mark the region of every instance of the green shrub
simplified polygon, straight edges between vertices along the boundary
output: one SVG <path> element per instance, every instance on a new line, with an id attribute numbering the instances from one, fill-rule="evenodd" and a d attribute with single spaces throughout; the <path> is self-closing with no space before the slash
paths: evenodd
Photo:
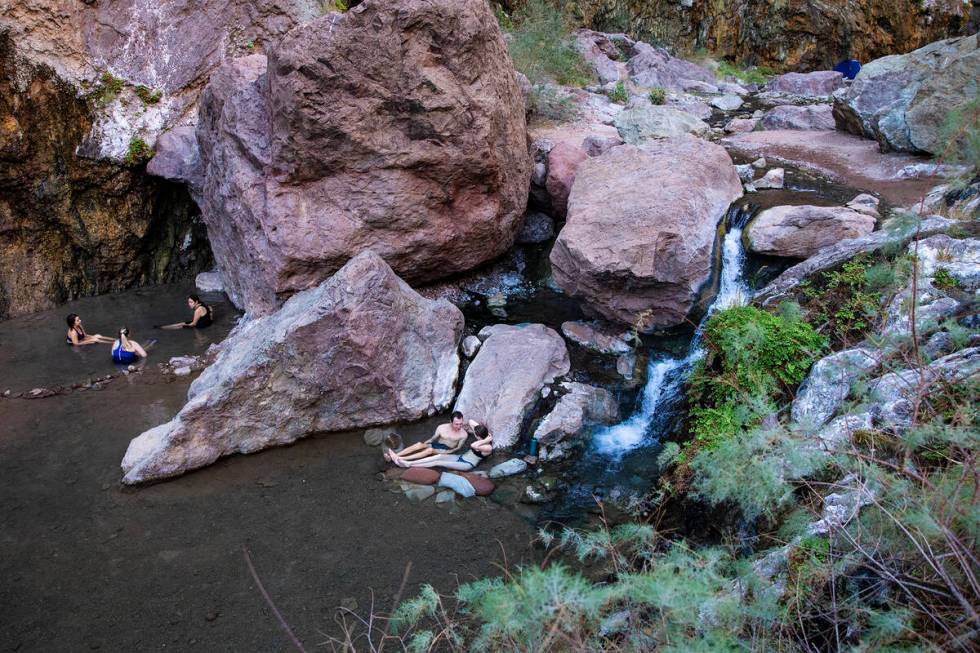
<path id="1" fill-rule="evenodd" d="M 950 290 L 959 288 L 960 286 L 959 282 L 952 276 L 946 268 L 938 266 L 933 277 L 933 285 L 937 288 L 944 290 Z"/>
<path id="2" fill-rule="evenodd" d="M 574 119 L 578 112 L 572 100 L 559 89 L 552 86 L 542 85 L 534 85 L 529 96 L 529 113 L 535 117 L 558 122 L 564 122 Z"/>
<path id="3" fill-rule="evenodd" d="M 529 0 L 512 17 L 512 27 L 501 26 L 509 32 L 509 49 L 515 68 L 526 76 L 534 84 L 542 84 L 551 81 L 568 86 L 583 86 L 593 81 L 589 65 L 571 45 L 570 25 L 564 13 L 545 0 Z"/>
<path id="4" fill-rule="evenodd" d="M 942 150 L 936 153 L 936 157 L 940 162 L 963 166 L 968 170 L 959 181 L 967 182 L 980 174 L 980 95 L 950 111 L 945 120 L 941 135 L 941 139 L 945 144 Z"/>
<path id="5" fill-rule="evenodd" d="M 609 93 L 608 96 L 612 102 L 620 104 L 626 104 L 630 98 L 624 82 L 619 81 Z"/>
<path id="6" fill-rule="evenodd" d="M 653 87 L 649 92 L 649 99 L 652 104 L 657 105 L 663 105 L 666 101 L 666 95 L 667 97 L 666 89 L 662 87 Z"/>
<path id="7" fill-rule="evenodd" d="M 716 76 L 723 80 L 732 76 L 741 83 L 763 85 L 768 82 L 770 78 L 776 74 L 776 71 L 766 66 L 750 67 L 740 67 L 726 60 L 721 60 L 716 71 Z"/>
<path id="8" fill-rule="evenodd" d="M 142 138 L 138 137 L 134 137 L 129 144 L 126 156 L 124 158 L 124 163 L 128 166 L 136 166 L 150 159 L 153 154 L 152 150 Z"/>
<path id="9" fill-rule="evenodd" d="M 97 85 L 88 96 L 91 101 L 99 108 L 103 108 L 111 102 L 122 90 L 124 86 L 124 81 L 114 76 L 106 70 L 99 77 Z"/>
<path id="10" fill-rule="evenodd" d="M 143 85 L 137 85 L 134 89 L 135 93 L 145 105 L 154 104 L 158 103 L 162 97 L 163 93 L 161 90 L 155 89 L 151 89 Z"/>

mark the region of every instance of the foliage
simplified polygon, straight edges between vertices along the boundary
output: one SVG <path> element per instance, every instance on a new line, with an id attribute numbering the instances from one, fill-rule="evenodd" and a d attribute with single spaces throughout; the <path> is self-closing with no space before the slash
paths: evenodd
<path id="1" fill-rule="evenodd" d="M 138 137 L 134 137 L 129 144 L 126 156 L 124 158 L 124 163 L 128 166 L 136 166 L 150 159 L 153 154 L 152 150 L 142 138 Z"/>
<path id="2" fill-rule="evenodd" d="M 508 34 L 509 49 L 515 68 L 522 73 L 535 85 L 544 84 L 550 81 L 567 86 L 582 86 L 592 81 L 592 74 L 587 63 L 571 44 L 571 29 L 567 16 L 547 0 L 529 0 L 512 15 L 509 21 L 502 21 L 501 26 Z"/>
<path id="3" fill-rule="evenodd" d="M 88 96 L 91 101 L 99 108 L 104 108 L 121 92 L 124 87 L 124 81 L 114 76 L 108 71 L 103 71 L 100 76 L 96 86 Z"/>
<path id="4" fill-rule="evenodd" d="M 935 287 L 944 290 L 950 290 L 959 288 L 959 283 L 949 272 L 945 267 L 937 267 L 932 282 Z"/>
<path id="5" fill-rule="evenodd" d="M 769 78 L 776 74 L 774 70 L 765 66 L 749 67 L 740 67 L 726 60 L 721 60 L 716 71 L 718 78 L 723 80 L 732 77 L 736 79 L 741 83 L 762 85 L 768 82 Z"/>
<path id="6" fill-rule="evenodd" d="M 534 85 L 529 96 L 529 113 L 538 118 L 559 122 L 564 122 L 574 119 L 577 114 L 577 110 L 571 98 L 560 89 L 550 85 Z"/>
<path id="7" fill-rule="evenodd" d="M 163 93 L 161 90 L 155 89 L 151 89 L 143 85 L 137 85 L 134 89 L 135 94 L 137 95 L 144 104 L 155 104 L 159 102 L 162 97 Z"/>
<path id="8" fill-rule="evenodd" d="M 853 342 L 863 339 L 879 322 L 886 302 L 900 283 L 905 280 L 911 271 L 908 259 L 898 259 L 893 262 L 881 262 L 873 264 L 870 255 L 860 255 L 844 263 L 840 268 L 824 272 L 800 285 L 801 299 L 809 319 L 828 331 L 835 345 L 848 346 Z"/>
<path id="9" fill-rule="evenodd" d="M 626 104 L 629 99 L 629 94 L 623 81 L 619 81 L 609 93 L 609 97 L 612 102 L 620 104 Z"/>
<path id="10" fill-rule="evenodd" d="M 942 151 L 937 153 L 937 158 L 942 162 L 966 167 L 966 173 L 962 176 L 961 181 L 967 181 L 980 175 L 980 95 L 973 99 L 951 110 L 945 120 L 940 139 L 947 144 Z"/>
<path id="11" fill-rule="evenodd" d="M 321 14 L 326 14 L 332 12 L 338 12 L 342 13 L 347 11 L 349 7 L 347 0 L 321 0 L 320 9 Z"/>
<path id="12" fill-rule="evenodd" d="M 649 92 L 649 98 L 651 103 L 655 105 L 663 105 L 666 101 L 666 89 L 662 87 L 653 87 Z"/>

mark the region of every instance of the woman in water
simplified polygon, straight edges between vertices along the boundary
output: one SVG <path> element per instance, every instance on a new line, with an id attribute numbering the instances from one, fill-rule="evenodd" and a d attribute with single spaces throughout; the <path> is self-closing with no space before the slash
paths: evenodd
<path id="1" fill-rule="evenodd" d="M 164 325 L 158 328 L 167 329 L 196 328 L 204 328 L 210 326 L 213 322 L 213 308 L 202 302 L 198 295 L 193 294 L 188 296 L 187 303 L 189 308 L 193 311 L 191 320 L 186 322 Z"/>
<path id="2" fill-rule="evenodd" d="M 72 313 L 68 315 L 66 319 L 68 326 L 68 330 L 66 336 L 67 345 L 76 346 L 95 344 L 104 344 L 113 343 L 112 339 L 98 334 L 90 335 L 86 334 L 80 318 L 77 314 Z"/>
<path id="3" fill-rule="evenodd" d="M 461 471 L 471 471 L 484 459 L 490 456 L 493 448 L 492 437 L 486 426 L 476 423 L 473 427 L 473 434 L 477 439 L 470 445 L 470 449 L 462 455 L 450 454 L 439 454 L 416 460 L 405 460 L 393 451 L 386 452 L 386 457 L 397 466 L 406 468 L 413 467 L 440 467 L 446 469 Z"/>
<path id="4" fill-rule="evenodd" d="M 146 358 L 147 354 L 143 347 L 137 342 L 128 338 L 129 332 L 127 328 L 123 327 L 119 332 L 119 338 L 113 343 L 112 352 L 112 358 L 113 362 L 127 364 L 133 363 L 137 361 L 141 358 Z"/>

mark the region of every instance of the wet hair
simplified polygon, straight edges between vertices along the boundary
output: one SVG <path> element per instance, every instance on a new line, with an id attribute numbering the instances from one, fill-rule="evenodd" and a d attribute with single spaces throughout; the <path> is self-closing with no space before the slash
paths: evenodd
<path id="1" fill-rule="evenodd" d="M 478 424 L 478 425 L 474 427 L 473 432 L 476 439 L 479 440 L 485 439 L 489 434 L 489 432 L 486 426 L 482 424 Z"/>
<path id="2" fill-rule="evenodd" d="M 210 316 L 212 313 L 212 307 L 205 303 L 200 299 L 199 295 L 195 294 L 189 294 L 187 298 L 194 302 L 198 305 L 204 307 Z"/>
<path id="3" fill-rule="evenodd" d="M 73 328 L 76 320 L 79 316 L 75 313 L 71 313 L 67 316 L 66 320 L 69 328 Z"/>
<path id="4" fill-rule="evenodd" d="M 124 326 L 119 330 L 119 339 L 121 340 L 124 336 L 128 336 L 129 332 L 128 327 Z"/>
<path id="5" fill-rule="evenodd" d="M 459 419 L 463 419 L 464 417 L 462 412 L 458 411 L 454 411 L 451 415 L 451 419 L 454 420 Z"/>
<path id="6" fill-rule="evenodd" d="M 396 433 L 389 433 L 384 439 L 384 445 L 388 448 L 396 451 L 400 449 L 402 445 L 402 440 L 400 436 Z"/>

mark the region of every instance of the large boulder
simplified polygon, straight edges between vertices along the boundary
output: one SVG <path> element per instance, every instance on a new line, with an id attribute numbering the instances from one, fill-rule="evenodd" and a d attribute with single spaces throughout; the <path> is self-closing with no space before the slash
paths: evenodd
<path id="1" fill-rule="evenodd" d="M 746 233 L 750 249 L 756 253 L 795 258 L 807 258 L 842 240 L 861 237 L 873 232 L 876 220 L 871 215 L 844 207 L 832 207 L 808 205 L 783 205 L 764 210 L 750 223 Z"/>
<path id="2" fill-rule="evenodd" d="M 581 164 L 571 193 L 566 224 L 558 236 L 550 256 L 555 282 L 568 294 L 581 298 L 588 308 L 606 318 L 647 332 L 684 323 L 712 270 L 712 256 L 719 223 L 732 202 L 742 195 L 742 186 L 730 157 L 722 146 L 691 137 L 681 137 L 651 142 L 643 147 L 623 145 Z"/>
<path id="3" fill-rule="evenodd" d="M 774 107 L 765 113 L 759 122 L 761 128 L 767 130 L 777 130 L 781 129 L 794 130 L 835 130 L 835 124 L 832 107 L 828 104 L 800 105 L 782 105 Z"/>
<path id="4" fill-rule="evenodd" d="M 834 112 L 839 128 L 877 140 L 882 149 L 910 152 L 941 153 L 947 143 L 941 135 L 944 123 L 950 111 L 977 97 L 980 72 L 980 49 L 978 45 L 978 34 L 972 36 L 938 41 L 903 55 L 886 56 L 866 64 L 848 89 L 835 98 Z"/>
<path id="5" fill-rule="evenodd" d="M 715 75 L 704 67 L 670 55 L 666 49 L 655 47 L 643 42 L 637 42 L 634 46 L 634 55 L 626 63 L 632 82 L 642 87 L 660 87 L 681 92 L 692 81 L 698 81 L 714 85 L 717 81 Z"/>
<path id="6" fill-rule="evenodd" d="M 862 376 L 880 366 L 879 356 L 872 350 L 865 348 L 856 348 L 836 352 L 825 357 L 814 364 L 793 402 L 791 412 L 793 421 L 814 430 L 820 427 L 836 413 L 850 392 L 852 383 Z"/>
<path id="7" fill-rule="evenodd" d="M 620 77 L 619 67 L 616 62 L 623 56 L 624 52 L 631 52 L 634 46 L 634 42 L 623 34 L 612 35 L 590 30 L 578 30 L 575 34 L 574 47 L 590 65 L 600 84 L 606 84 L 619 81 Z"/>
<path id="8" fill-rule="evenodd" d="M 504 42 L 488 4 L 480 0 L 395 0 L 363 3 L 342 14 L 330 13 L 289 32 L 265 60 L 260 54 L 237 60 L 217 72 L 203 94 L 198 136 L 205 179 L 203 214 L 217 261 L 226 274 L 229 296 L 254 316 L 269 313 L 292 294 L 319 283 L 364 248 L 376 251 L 409 282 L 423 282 L 469 269 L 499 255 L 512 245 L 524 211 L 531 171 L 522 98 Z"/>
<path id="9" fill-rule="evenodd" d="M 843 76 L 840 72 L 832 71 L 815 71 L 808 73 L 799 73 L 793 72 L 780 75 L 772 79 L 767 85 L 767 90 L 774 93 L 792 95 L 805 98 L 825 98 L 830 96 L 838 89 L 844 86 Z"/>
<path id="10" fill-rule="evenodd" d="M 689 134 L 703 136 L 710 130 L 710 126 L 699 118 L 682 110 L 662 105 L 654 105 L 645 100 L 634 101 L 623 111 L 615 117 L 615 126 L 622 139 L 629 144 L 638 144 L 650 139 L 667 138 Z"/>
<path id="11" fill-rule="evenodd" d="M 452 400 L 459 363 L 457 350 L 464 320 L 459 310 L 445 300 L 425 300 L 402 281 L 378 255 L 369 251 L 355 257 L 333 276 L 314 288 L 294 295 L 277 313 L 246 322 L 225 340 L 214 363 L 189 387 L 188 402 L 173 420 L 143 433 L 131 442 L 122 463 L 125 483 L 138 483 L 172 476 L 210 464 L 222 456 L 255 451 L 292 442 L 314 432 L 337 431 L 421 418 L 446 408 Z"/>
<path id="12" fill-rule="evenodd" d="M 548 154 L 548 163 L 545 187 L 549 194 L 551 206 L 557 216 L 563 217 L 566 211 L 568 197 L 578 166 L 588 156 L 583 149 L 572 145 L 566 142 L 560 142 L 553 147 Z"/>
<path id="13" fill-rule="evenodd" d="M 518 441 L 526 420 L 538 399 L 542 388 L 570 370 L 570 361 L 564 340 L 553 330 L 540 324 L 527 324 L 515 326 L 501 324 L 483 329 L 479 336 L 486 339 L 466 371 L 462 388 L 455 404 L 455 410 L 461 411 L 467 419 L 474 419 L 487 425 L 493 435 L 495 448 L 508 448 Z"/>

